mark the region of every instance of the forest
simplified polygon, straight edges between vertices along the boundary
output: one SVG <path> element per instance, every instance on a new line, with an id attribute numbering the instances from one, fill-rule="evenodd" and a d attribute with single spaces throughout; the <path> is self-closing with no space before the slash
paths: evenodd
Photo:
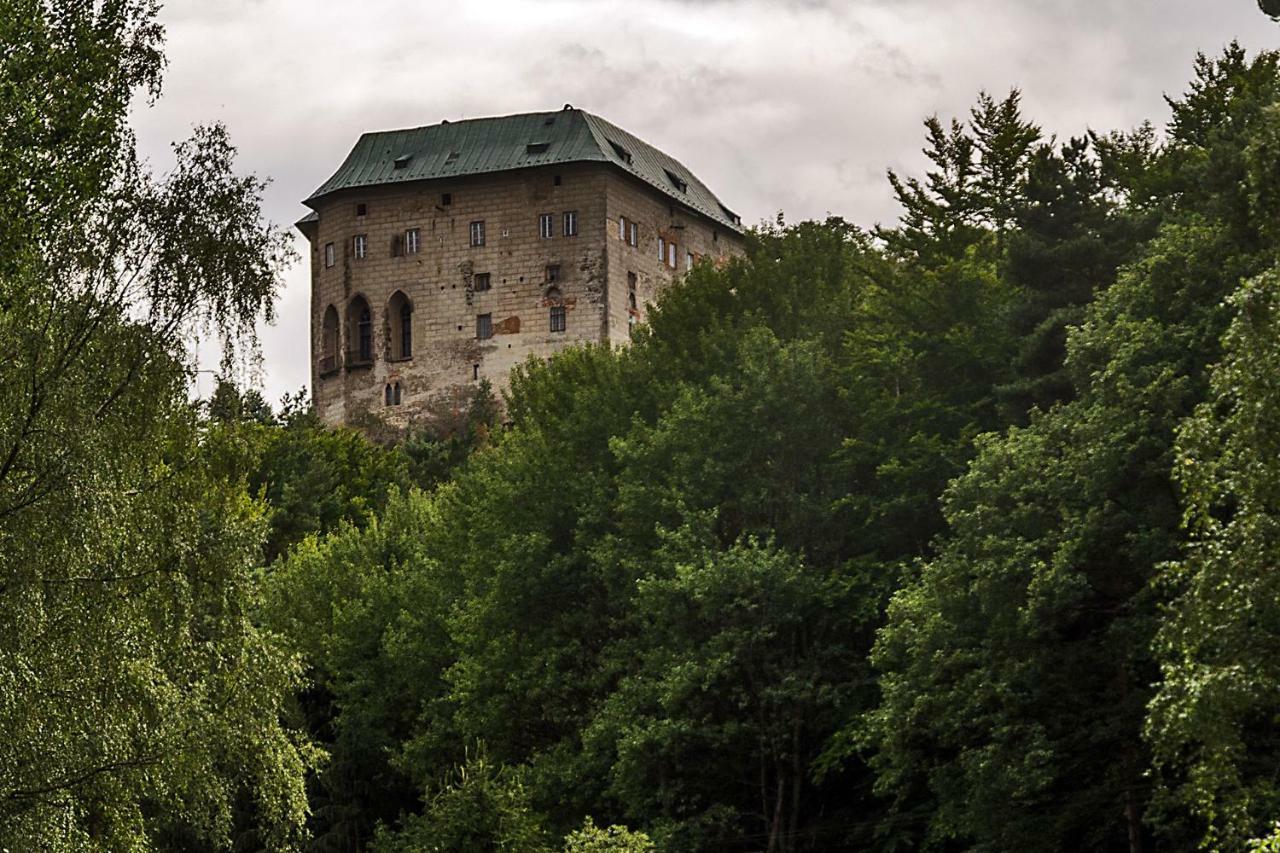
<path id="1" fill-rule="evenodd" d="M 324 428 L 301 393 L 277 406 L 227 379 L 207 402 L 191 399 L 192 333 L 224 340 L 226 365 L 253 351 L 255 325 L 270 318 L 293 242 L 262 215 L 263 178 L 237 173 L 231 134 L 218 123 L 196 128 L 161 175 L 142 162 L 129 120 L 131 102 L 160 98 L 164 35 L 150 0 L 0 0 L 0 751 L 0 850 L 217 851 L 978 851 L 1280 851 L 1280 277 L 1280 53 L 1227 49 L 1197 57 L 1165 114 L 1138 128 L 1054 138 L 1023 112 L 1020 93 L 978 94 L 968 115 L 924 121 L 927 172 L 887 175 L 901 220 L 869 230 L 841 220 L 763 223 L 750 231 L 747 257 L 719 267 L 703 263 L 660 299 L 628 348 L 584 347 L 521 366 L 504 401 L 486 386 L 412 430 Z"/>

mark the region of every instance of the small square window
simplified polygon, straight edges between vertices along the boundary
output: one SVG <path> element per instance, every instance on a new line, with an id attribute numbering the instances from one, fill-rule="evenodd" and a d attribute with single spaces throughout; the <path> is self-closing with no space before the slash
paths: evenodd
<path id="1" fill-rule="evenodd" d="M 560 281 L 560 265 L 548 265 L 545 270 L 545 281 L 548 283 L 552 283 Z"/>
<path id="2" fill-rule="evenodd" d="M 550 325 L 550 332 L 565 332 L 567 324 L 566 310 L 565 306 L 551 306 L 549 315 Z"/>
<path id="3" fill-rule="evenodd" d="M 332 268 L 335 264 L 335 248 L 334 243 L 330 242 L 324 245 L 323 261 L 325 268 Z"/>
<path id="4" fill-rule="evenodd" d="M 490 313 L 476 315 L 476 339 L 485 340 L 492 338 L 492 317 Z"/>
<path id="5" fill-rule="evenodd" d="M 477 292 L 488 291 L 491 289 L 491 275 L 488 273 L 478 273 L 473 276 L 473 291 Z"/>
<path id="6" fill-rule="evenodd" d="M 577 216 L 576 211 L 568 211 L 563 214 L 563 234 L 568 237 L 573 236 L 577 236 Z"/>
<path id="7" fill-rule="evenodd" d="M 539 221 L 539 233 L 541 238 L 545 239 L 553 237 L 553 223 L 554 221 L 553 214 L 548 213 L 540 214 Z"/>
<path id="8" fill-rule="evenodd" d="M 356 259 L 364 259 L 367 255 L 367 235 L 356 235 L 353 240 L 353 253 Z"/>
<path id="9" fill-rule="evenodd" d="M 558 186 L 562 185 L 562 177 L 559 175 L 555 175 L 553 178 L 553 185 Z"/>
<path id="10" fill-rule="evenodd" d="M 367 204 L 363 203 L 356 204 L 356 216 L 362 217 L 367 215 Z"/>
<path id="11" fill-rule="evenodd" d="M 418 254 L 420 247 L 420 229 L 414 228 L 406 230 L 404 242 L 405 254 Z"/>
<path id="12" fill-rule="evenodd" d="M 485 224 L 483 220 L 480 221 L 474 221 L 470 223 L 470 245 L 473 247 L 480 247 L 485 245 Z"/>
<path id="13" fill-rule="evenodd" d="M 452 197 L 451 193 L 443 193 L 441 196 L 441 206 L 447 206 L 451 205 L 452 201 Z"/>

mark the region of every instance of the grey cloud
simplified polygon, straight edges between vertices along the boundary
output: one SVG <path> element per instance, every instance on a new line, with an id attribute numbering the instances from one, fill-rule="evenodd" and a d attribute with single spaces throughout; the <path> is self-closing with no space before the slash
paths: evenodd
<path id="1" fill-rule="evenodd" d="M 161 104 L 137 114 L 142 145 L 163 163 L 168 140 L 184 136 L 197 121 L 226 120 L 241 151 L 241 167 L 275 178 L 266 198 L 271 219 L 288 224 L 305 212 L 298 202 L 330 175 L 363 130 L 420 125 L 450 118 L 559 107 L 566 101 L 601 114 L 682 159 L 750 223 L 784 210 L 789 220 L 835 213 L 866 226 L 897 216 L 884 169 L 913 173 L 923 169 L 921 119 L 930 114 L 965 116 L 977 90 L 1022 89 L 1027 113 L 1060 138 L 1092 128 L 1131 127 L 1144 119 L 1166 120 L 1161 94 L 1183 92 L 1197 48 L 1214 53 L 1234 37 L 1253 49 L 1274 45 L 1277 31 L 1250 0 L 785 0 L 566 0 L 402 3 L 397 0 L 368 0 L 358 5 L 295 0 L 183 0 L 167 7 L 169 71 Z M 307 382 L 307 274 L 301 266 L 289 273 L 278 325 L 263 332 L 268 394 L 274 398 Z"/>

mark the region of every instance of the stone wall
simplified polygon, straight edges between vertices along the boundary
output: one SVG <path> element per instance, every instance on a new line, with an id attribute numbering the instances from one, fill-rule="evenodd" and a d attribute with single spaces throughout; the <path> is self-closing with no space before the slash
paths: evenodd
<path id="1" fill-rule="evenodd" d="M 643 322 L 648 306 L 653 303 L 661 291 L 680 280 L 688 270 L 689 253 L 702 260 L 717 262 L 744 251 L 741 235 L 707 218 L 679 206 L 670 198 L 639 179 L 616 170 L 607 173 L 607 213 L 612 226 L 608 231 L 607 272 L 609 297 L 607 340 L 624 343 L 628 339 L 631 322 Z M 623 218 L 638 225 L 637 246 L 631 246 L 626 234 L 619 234 L 619 220 Z M 660 237 L 665 247 L 675 243 L 676 253 L 674 268 L 658 255 Z M 629 302 L 629 273 L 636 277 L 636 310 L 631 310 Z"/>
<path id="2" fill-rule="evenodd" d="M 338 192 L 322 201 L 312 243 L 311 357 L 313 398 L 323 419 L 331 423 L 353 422 L 368 410 L 402 423 L 442 396 L 486 378 L 500 391 L 506 390 L 510 369 L 531 356 L 545 357 L 566 346 L 587 342 L 628 340 L 630 320 L 643 320 L 645 305 L 686 271 L 687 251 L 714 257 L 741 251 L 741 236 L 700 217 L 682 213 L 657 190 L 604 164 L 580 163 L 446 180 Z M 397 359 L 395 318 L 389 307 L 397 291 L 411 304 L 411 358 Z M 359 364 L 357 324 L 351 307 L 366 299 L 370 310 L 373 358 Z M 331 305 L 339 318 L 336 353 L 325 346 L 324 318 Z M 656 252 L 658 235 L 677 243 L 677 268 L 666 266 Z M 618 238 L 619 216 L 638 223 L 638 247 Z M 471 246 L 470 223 L 485 223 L 485 246 Z M 477 316 L 490 316 L 493 335 L 485 340 L 477 339 Z M 628 271 L 636 275 L 638 311 L 629 311 Z M 416 254 L 406 250 L 405 232 L 417 228 L 421 239 Z M 564 213 L 576 213 L 577 236 L 564 235 Z M 562 306 L 565 330 L 551 331 L 551 311 Z M 540 235 L 539 216 L 552 214 L 553 237 Z M 385 406 L 385 389 L 399 385 L 400 405 Z M 366 236 L 366 257 L 356 258 L 354 238 Z M 325 246 L 333 243 L 334 266 L 325 267 Z M 478 275 L 489 275 L 489 290 L 476 290 Z"/>

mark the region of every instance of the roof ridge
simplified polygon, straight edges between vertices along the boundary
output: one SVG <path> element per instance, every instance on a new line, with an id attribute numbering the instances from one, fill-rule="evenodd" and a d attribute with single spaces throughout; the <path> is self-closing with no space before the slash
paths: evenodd
<path id="1" fill-rule="evenodd" d="M 573 162 L 608 162 L 661 192 L 671 200 L 736 231 L 742 231 L 741 222 L 696 175 L 680 161 L 602 117 L 567 104 L 559 110 L 520 113 L 441 122 L 437 124 L 362 133 L 338 170 L 303 202 L 311 208 L 321 198 L 339 190 L 416 181 L 435 180 Z M 555 122 L 563 114 L 568 121 Z"/>

